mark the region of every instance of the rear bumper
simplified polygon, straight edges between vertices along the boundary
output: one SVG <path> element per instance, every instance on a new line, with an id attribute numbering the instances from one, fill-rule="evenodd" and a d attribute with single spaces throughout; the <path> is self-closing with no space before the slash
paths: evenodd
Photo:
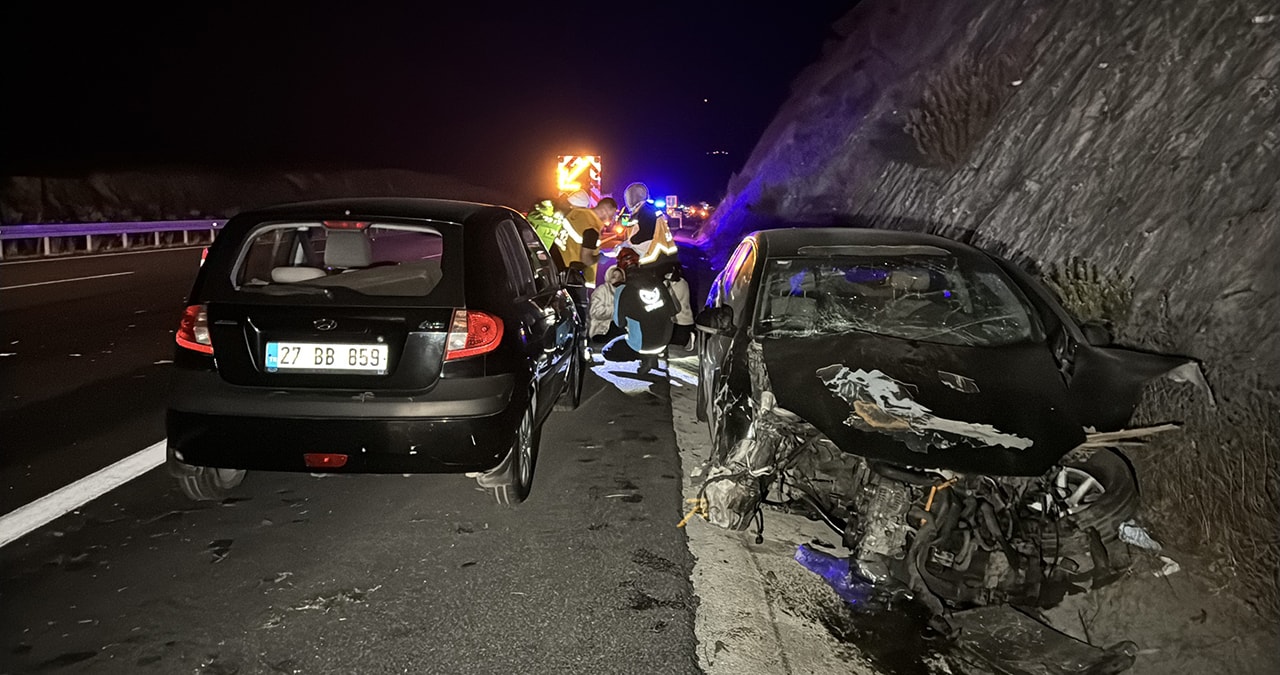
<path id="1" fill-rule="evenodd" d="M 440 382 L 429 394 L 407 397 L 300 394 L 227 385 L 214 373 L 176 371 L 166 418 L 169 456 L 187 464 L 242 469 L 317 472 L 303 461 L 306 453 L 336 453 L 348 455 L 346 466 L 325 471 L 361 473 L 454 473 L 490 470 L 502 460 L 514 439 L 524 402 L 512 405 L 513 377 L 509 375 Z"/>

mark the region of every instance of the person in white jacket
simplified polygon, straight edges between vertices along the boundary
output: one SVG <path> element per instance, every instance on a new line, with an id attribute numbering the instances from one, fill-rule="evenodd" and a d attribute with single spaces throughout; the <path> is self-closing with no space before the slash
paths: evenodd
<path id="1" fill-rule="evenodd" d="M 608 269 L 605 275 L 605 282 L 593 290 L 589 299 L 588 314 L 588 337 L 595 342 L 605 342 L 625 332 L 613 323 L 616 288 L 625 283 L 625 273 L 616 266 Z"/>
<path id="2" fill-rule="evenodd" d="M 681 346 L 685 351 L 693 351 L 696 346 L 696 337 L 694 327 L 694 314 L 691 304 L 689 284 L 683 276 L 682 266 L 676 263 L 665 275 L 666 283 L 679 307 L 678 311 L 673 320 L 675 324 L 670 343 Z"/>

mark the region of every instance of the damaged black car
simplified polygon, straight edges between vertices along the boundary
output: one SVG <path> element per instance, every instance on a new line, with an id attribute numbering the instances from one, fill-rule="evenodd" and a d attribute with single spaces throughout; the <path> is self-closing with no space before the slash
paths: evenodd
<path id="1" fill-rule="evenodd" d="M 926 234 L 846 228 L 790 228 L 756 232 L 744 238 L 712 285 L 705 308 L 696 319 L 700 335 L 698 414 L 709 426 L 714 448 L 701 485 L 708 520 L 725 528 L 745 529 L 761 517 L 763 506 L 802 512 L 839 533 L 859 582 L 914 596 L 935 612 L 1004 602 L 1051 607 L 1069 585 L 1103 577 L 1108 547 L 1139 505 L 1135 477 L 1127 460 L 1106 442 L 1106 434 L 1126 427 L 1148 380 L 1161 374 L 1205 385 L 1195 361 L 1115 347 L 1101 325 L 1079 325 L 1048 290 L 1014 264 L 967 245 Z"/>

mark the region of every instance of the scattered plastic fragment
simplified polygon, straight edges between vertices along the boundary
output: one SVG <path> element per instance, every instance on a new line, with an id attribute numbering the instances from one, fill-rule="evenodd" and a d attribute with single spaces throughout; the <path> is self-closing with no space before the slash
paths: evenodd
<path id="1" fill-rule="evenodd" d="M 1265 15 L 1258 15 L 1252 18 L 1252 23 L 1257 24 L 1264 24 L 1274 22 L 1279 16 L 1272 14 L 1267 14 Z"/>
<path id="2" fill-rule="evenodd" d="M 1144 549 L 1156 551 L 1161 550 L 1161 544 L 1154 540 L 1144 528 L 1132 520 L 1127 520 L 1119 526 L 1119 539 L 1125 543 L 1133 545 Z"/>
<path id="3" fill-rule="evenodd" d="M 1161 570 L 1153 572 L 1153 575 L 1157 577 L 1167 577 L 1177 573 L 1182 569 L 1177 562 L 1166 556 L 1159 556 L 1161 560 L 1164 564 Z"/>
<path id="4" fill-rule="evenodd" d="M 685 501 L 693 506 L 691 509 L 677 525 L 678 529 L 684 527 L 695 514 L 702 516 L 705 520 L 707 517 L 707 500 L 704 498 L 690 498 Z"/>
<path id="5" fill-rule="evenodd" d="M 799 544 L 794 559 L 807 569 L 822 577 L 827 584 L 833 588 L 840 597 L 851 604 L 861 604 L 867 597 L 870 590 L 870 584 L 857 580 L 850 571 L 848 558 L 840 558 L 811 548 L 805 544 Z"/>

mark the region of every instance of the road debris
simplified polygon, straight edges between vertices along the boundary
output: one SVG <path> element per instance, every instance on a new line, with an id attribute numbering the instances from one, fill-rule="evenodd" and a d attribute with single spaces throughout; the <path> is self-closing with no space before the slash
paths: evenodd
<path id="1" fill-rule="evenodd" d="M 1119 527 L 1119 537 L 1121 541 L 1144 549 L 1156 551 L 1161 550 L 1162 546 L 1159 542 L 1155 541 L 1145 529 L 1132 520 L 1129 520 L 1122 523 Z"/>
<path id="2" fill-rule="evenodd" d="M 1163 555 L 1158 557 L 1164 563 L 1161 569 L 1153 572 L 1153 576 L 1160 577 L 1168 577 L 1181 571 L 1180 564 L 1168 557 Z"/>

